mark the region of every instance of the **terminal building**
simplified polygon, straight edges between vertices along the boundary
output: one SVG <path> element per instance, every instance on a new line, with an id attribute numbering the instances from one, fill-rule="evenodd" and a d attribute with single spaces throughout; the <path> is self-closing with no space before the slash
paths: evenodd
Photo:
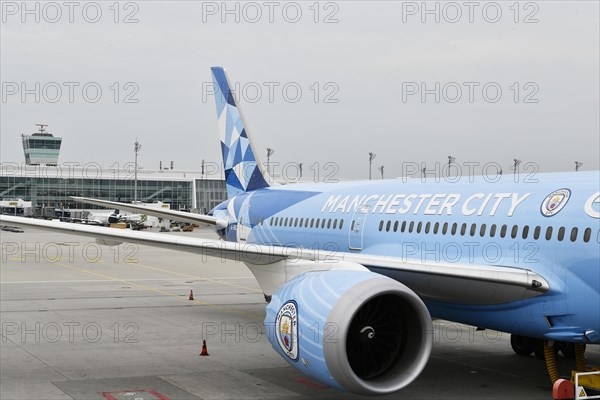
<path id="1" fill-rule="evenodd" d="M 208 175 L 200 171 L 174 170 L 171 162 L 171 169 L 162 169 L 162 162 L 159 170 L 138 169 L 137 180 L 137 192 L 134 168 L 126 169 L 103 168 L 98 163 L 70 162 L 57 163 L 63 138 L 54 136 L 43 129 L 47 126 L 39 123 L 40 131 L 30 135 L 22 135 L 25 163 L 7 162 L 0 163 L 0 201 L 3 201 L 0 212 L 4 214 L 21 214 L 37 216 L 63 215 L 63 210 L 79 210 L 96 209 L 100 207 L 75 202 L 69 196 L 91 197 L 99 199 L 129 203 L 134 201 L 137 193 L 137 201 L 152 203 L 160 201 L 169 204 L 171 209 L 205 214 L 227 198 L 224 179 L 221 173 Z M 22 209 L 24 204 L 32 209 L 31 213 Z"/>
<path id="2" fill-rule="evenodd" d="M 36 166 L 12 163 L 2 163 L 0 170 L 0 199 L 20 199 L 31 202 L 33 208 L 78 209 L 97 209 L 98 207 L 73 201 L 69 196 L 89 197 L 127 203 L 134 201 L 135 182 L 132 170 L 102 169 L 96 162 L 81 167 L 61 166 Z M 149 170 L 141 169 L 137 176 L 137 201 L 151 203 L 159 201 L 170 204 L 170 209 L 183 210 L 199 213 L 206 213 L 226 199 L 226 188 L 223 178 L 207 177 L 198 171 L 164 170 Z"/>

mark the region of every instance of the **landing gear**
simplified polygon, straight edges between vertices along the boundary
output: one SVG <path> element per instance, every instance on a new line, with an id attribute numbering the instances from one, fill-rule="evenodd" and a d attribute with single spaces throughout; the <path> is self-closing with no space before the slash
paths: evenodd
<path id="1" fill-rule="evenodd" d="M 586 371 L 584 352 L 585 352 L 585 344 L 550 341 L 539 339 L 525 337 L 513 334 L 511 337 L 511 347 L 516 354 L 523 356 L 530 356 L 533 352 L 537 358 L 545 360 L 546 367 L 551 381 L 553 384 L 559 380 L 560 376 L 557 366 L 556 357 L 559 351 L 567 358 L 576 360 L 576 371 Z"/>
<path id="2" fill-rule="evenodd" d="M 533 344 L 533 339 L 517 335 L 512 334 L 510 340 L 513 351 L 517 354 L 523 356 L 528 356 L 534 351 Z"/>
<path id="3" fill-rule="evenodd" d="M 544 340 L 540 339 L 530 338 L 513 334 L 511 337 L 511 347 L 516 354 L 523 356 L 530 356 L 533 352 L 538 359 L 545 359 L 545 355 Z M 575 347 L 573 343 L 559 342 L 554 342 L 553 349 L 555 356 L 558 354 L 559 350 L 568 358 L 575 358 Z"/>
<path id="4" fill-rule="evenodd" d="M 576 357 L 576 346 L 574 343 L 562 342 L 556 342 L 555 344 L 563 355 L 567 358 L 570 359 L 575 359 Z M 585 351 L 585 344 L 580 345 L 583 346 L 583 350 Z"/>

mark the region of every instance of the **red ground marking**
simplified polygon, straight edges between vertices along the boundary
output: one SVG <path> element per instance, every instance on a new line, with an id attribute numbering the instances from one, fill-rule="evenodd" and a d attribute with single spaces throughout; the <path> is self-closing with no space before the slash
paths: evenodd
<path id="1" fill-rule="evenodd" d="M 166 396 L 161 394 L 153 389 L 148 389 L 127 390 L 108 392 L 100 392 L 100 394 L 108 400 L 134 400 L 139 398 L 145 400 L 172 400 Z M 147 395 L 151 395 L 151 397 L 145 396 Z"/>
<path id="2" fill-rule="evenodd" d="M 330 389 L 330 387 L 316 383 L 306 378 L 296 378 L 295 381 L 299 383 L 304 384 L 312 388 L 317 389 L 323 390 Z"/>

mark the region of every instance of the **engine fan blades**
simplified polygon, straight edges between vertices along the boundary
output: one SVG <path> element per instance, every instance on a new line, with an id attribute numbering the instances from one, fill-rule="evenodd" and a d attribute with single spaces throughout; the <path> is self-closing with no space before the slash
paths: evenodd
<path id="1" fill-rule="evenodd" d="M 389 371 L 396 363 L 404 350 L 406 342 L 406 332 L 407 326 L 403 310 L 402 302 L 396 296 L 388 294 L 376 297 L 370 300 L 357 311 L 350 325 L 347 336 L 346 348 L 349 364 L 356 375 L 365 380 L 373 379 Z"/>

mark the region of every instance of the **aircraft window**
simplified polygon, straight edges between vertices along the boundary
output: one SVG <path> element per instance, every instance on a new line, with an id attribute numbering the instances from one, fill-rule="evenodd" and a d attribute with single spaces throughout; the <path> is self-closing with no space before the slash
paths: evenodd
<path id="1" fill-rule="evenodd" d="M 395 221 L 393 228 L 393 231 L 396 232 L 397 232 L 399 223 L 399 221 Z"/>
<path id="2" fill-rule="evenodd" d="M 455 235 L 457 230 L 457 223 L 453 223 L 451 230 L 451 235 Z"/>
<path id="3" fill-rule="evenodd" d="M 516 225 L 515 224 L 512 228 L 511 233 L 511 238 L 515 239 L 518 233 L 518 226 Z"/>
<path id="4" fill-rule="evenodd" d="M 442 234 L 445 235 L 447 233 L 448 227 L 448 223 L 446 223 L 448 222 L 444 223 L 442 230 Z"/>
<path id="5" fill-rule="evenodd" d="M 288 217 L 286 217 L 284 221 L 284 226 L 286 226 L 287 228 L 288 224 Z"/>
<path id="6" fill-rule="evenodd" d="M 307 228 L 309 225 L 309 218 L 306 218 L 304 223 L 304 227 Z"/>
<path id="7" fill-rule="evenodd" d="M 353 220 L 352 219 L 351 228 L 351 229 L 349 230 L 354 231 L 355 221 Z"/>
<path id="8" fill-rule="evenodd" d="M 466 232 L 467 223 L 463 223 L 461 227 L 460 233 L 462 237 L 463 236 L 464 236 Z"/>
<path id="9" fill-rule="evenodd" d="M 434 225 L 433 232 L 434 234 L 438 234 L 439 226 L 439 222 L 436 222 Z"/>
<path id="10" fill-rule="evenodd" d="M 314 218 L 311 218 L 310 224 L 310 228 L 313 228 L 314 224 Z"/>
<path id="11" fill-rule="evenodd" d="M 384 222 L 382 219 L 379 224 L 379 231 L 382 231 L 383 229 Z"/>
<path id="12" fill-rule="evenodd" d="M 328 219 L 327 224 L 327 229 L 330 229 L 331 228 L 331 224 L 332 220 L 330 219 Z"/>
<path id="13" fill-rule="evenodd" d="M 584 230 L 584 235 L 583 239 L 585 243 L 589 242 L 591 235 L 591 228 L 586 228 L 585 232 Z"/>
<path id="14" fill-rule="evenodd" d="M 421 231 L 422 226 L 422 222 L 418 222 L 417 226 L 416 233 L 420 233 Z"/>
<path id="15" fill-rule="evenodd" d="M 336 229 L 337 227 L 338 219 L 334 219 L 333 225 L 333 229 Z"/>
<path id="16" fill-rule="evenodd" d="M 317 218 L 315 224 L 315 228 L 319 228 L 320 218 Z"/>
<path id="17" fill-rule="evenodd" d="M 405 232 L 406 226 L 406 221 L 403 221 L 401 227 L 401 232 Z"/>
<path id="18" fill-rule="evenodd" d="M 525 239 L 527 239 L 529 232 L 529 226 L 527 225 L 526 224 L 523 228 L 522 234 L 522 238 Z"/>
<path id="19" fill-rule="evenodd" d="M 507 229 L 507 225 L 502 225 L 500 232 L 500 237 L 503 238 L 506 236 Z"/>
<path id="20" fill-rule="evenodd" d="M 430 230 L 431 224 L 430 222 L 427 222 L 425 228 L 425 234 L 428 234 Z"/>
<path id="21" fill-rule="evenodd" d="M 321 221 L 321 227 L 322 229 L 326 227 L 325 226 L 326 221 L 324 217 Z"/>
<path id="22" fill-rule="evenodd" d="M 298 225 L 299 219 L 297 218 L 295 218 L 294 223 L 294 227 L 297 227 Z"/>
<path id="23" fill-rule="evenodd" d="M 482 224 L 480 228 L 480 236 L 483 237 L 485 236 L 486 228 L 486 224 Z"/>
<path id="24" fill-rule="evenodd" d="M 271 225 L 275 226 L 277 225 L 277 221 L 278 217 L 274 217 L 273 219 L 272 217 L 271 224 Z"/>
<path id="25" fill-rule="evenodd" d="M 560 227 L 558 233 L 558 240 L 561 241 L 564 239 L 565 232 L 565 228 L 564 227 Z"/>
<path id="26" fill-rule="evenodd" d="M 546 240 L 550 240 L 552 236 L 552 228 L 553 227 L 549 226 L 546 231 L 546 235 L 545 236 Z"/>
<path id="27" fill-rule="evenodd" d="M 535 240 L 539 239 L 541 228 L 540 226 L 536 226 L 534 230 L 534 234 L 533 237 Z"/>
<path id="28" fill-rule="evenodd" d="M 496 233 L 496 224 L 494 224 L 490 227 L 490 231 L 489 233 L 490 237 L 494 237 Z"/>
<path id="29" fill-rule="evenodd" d="M 471 227 L 470 232 L 470 236 L 474 236 L 476 233 L 476 228 L 477 228 L 476 224 L 472 224 Z"/>
<path id="30" fill-rule="evenodd" d="M 409 230 L 408 228 L 409 233 L 412 233 L 414 226 L 414 221 L 411 221 L 409 225 Z"/>
<path id="31" fill-rule="evenodd" d="M 390 230 L 391 225 L 391 221 L 389 219 L 386 224 L 386 232 L 389 232 Z"/>
<path id="32" fill-rule="evenodd" d="M 344 220 L 342 219 L 340 219 L 339 229 L 341 230 L 342 229 Z"/>
<path id="33" fill-rule="evenodd" d="M 299 226 L 302 227 L 304 222 L 304 218 L 300 218 Z"/>
<path id="34" fill-rule="evenodd" d="M 575 242 L 577 238 L 578 230 L 576 227 L 573 227 L 571 232 L 570 239 L 573 242 Z"/>

